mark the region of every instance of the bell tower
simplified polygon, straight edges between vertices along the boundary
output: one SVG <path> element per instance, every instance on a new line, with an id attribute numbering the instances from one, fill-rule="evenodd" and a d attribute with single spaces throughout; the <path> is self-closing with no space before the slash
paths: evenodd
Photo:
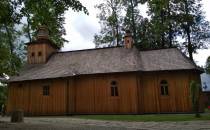
<path id="1" fill-rule="evenodd" d="M 53 53 L 58 51 L 60 49 L 50 40 L 49 35 L 49 31 L 47 27 L 45 26 L 40 26 L 37 32 L 37 35 L 36 40 L 29 43 L 27 43 L 27 60 L 28 64 L 42 64 L 46 63 L 48 59 Z"/>

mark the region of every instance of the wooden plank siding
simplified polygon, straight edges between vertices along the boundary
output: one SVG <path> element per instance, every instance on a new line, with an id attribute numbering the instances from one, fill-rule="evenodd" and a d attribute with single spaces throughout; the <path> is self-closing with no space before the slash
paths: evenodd
<path id="1" fill-rule="evenodd" d="M 199 76 L 200 75 L 195 72 L 183 71 L 172 72 L 168 71 L 169 72 L 150 72 L 144 73 L 141 77 L 141 86 L 140 86 L 142 93 L 140 91 L 139 102 L 139 108 L 141 113 L 164 113 L 173 112 L 171 113 L 178 112 L 192 112 L 190 98 L 190 94 L 189 89 L 191 80 L 196 80 L 194 81 L 200 82 Z M 166 80 L 168 83 L 168 89 L 169 93 L 168 96 L 165 96 L 161 95 L 160 84 L 161 80 Z"/>
<path id="2" fill-rule="evenodd" d="M 78 113 L 88 114 L 101 113 L 115 114 L 116 113 L 137 113 L 137 91 L 136 78 L 134 74 L 129 74 L 127 75 L 115 75 L 93 76 L 81 76 L 77 78 L 76 83 L 76 107 L 75 112 Z M 111 96 L 111 81 L 116 81 L 117 83 L 118 88 L 119 96 Z"/>
<path id="3" fill-rule="evenodd" d="M 189 86 L 191 79 L 200 82 L 199 74 L 197 72 L 189 71 L 167 71 L 165 72 L 147 72 L 139 73 L 135 72 L 131 73 L 99 74 L 95 75 L 87 75 L 55 79 L 38 80 L 34 81 L 29 81 L 10 83 L 9 86 L 8 101 L 7 112 L 11 112 L 16 109 L 23 109 L 26 115 L 36 116 L 37 115 L 55 115 L 78 114 L 142 114 L 146 113 L 191 112 L 191 104 L 189 96 Z M 168 84 L 169 96 L 161 96 L 160 84 L 161 80 L 167 80 Z M 116 81 L 119 95 L 117 96 L 111 96 L 111 81 Z M 43 96 L 43 85 L 50 85 L 50 92 L 49 96 Z"/>
<path id="4" fill-rule="evenodd" d="M 28 46 L 27 47 L 28 55 L 27 60 L 28 58 L 28 63 L 30 64 L 45 63 L 46 63 L 46 62 L 51 54 L 56 51 L 53 47 L 48 44 L 44 44 L 44 43 L 42 44 L 35 44 Z M 39 56 L 39 54 L 37 53 L 41 52 L 41 56 Z M 32 53 L 34 53 L 34 56 L 32 56 Z"/>
<path id="5" fill-rule="evenodd" d="M 16 109 L 23 109 L 25 114 L 28 115 L 62 115 L 66 114 L 66 83 L 64 80 L 60 79 L 56 79 L 54 80 L 47 80 L 27 81 L 19 83 L 13 83 L 9 85 L 8 103 L 8 107 L 7 110 L 9 113 Z M 45 85 L 49 85 L 50 89 L 49 96 L 44 96 L 43 94 L 42 87 Z"/>

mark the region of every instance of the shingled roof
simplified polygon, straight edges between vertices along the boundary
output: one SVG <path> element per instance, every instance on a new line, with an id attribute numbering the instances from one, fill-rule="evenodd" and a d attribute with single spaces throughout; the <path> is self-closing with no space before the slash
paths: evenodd
<path id="1" fill-rule="evenodd" d="M 19 81 L 30 80 L 43 79 L 65 77 L 78 75 L 89 74 L 93 74 L 110 73 L 121 72 L 144 71 L 152 71 L 175 70 L 182 70 L 197 69 L 196 65 L 190 62 L 190 60 L 185 57 L 179 50 L 175 48 L 167 49 L 154 50 L 144 51 L 140 51 L 135 48 L 130 49 L 126 49 L 122 47 L 118 47 L 114 48 L 93 49 L 77 51 L 63 52 L 58 52 L 52 55 L 46 64 L 27 64 L 21 71 L 18 76 L 11 77 L 10 82 Z"/>

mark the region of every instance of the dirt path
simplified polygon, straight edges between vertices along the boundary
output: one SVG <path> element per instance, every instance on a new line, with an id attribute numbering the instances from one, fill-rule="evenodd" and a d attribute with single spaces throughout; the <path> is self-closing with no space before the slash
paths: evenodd
<path id="1" fill-rule="evenodd" d="M 10 123 L 8 117 L 4 117 L 4 118 L 0 117 L 0 130 L 52 130 L 102 130 L 210 130 L 210 121 L 194 121 L 174 122 L 132 122 L 112 121 L 102 121 L 92 120 L 80 119 L 68 117 L 30 117 L 24 118 L 24 123 L 17 123 L 19 124 L 14 123 Z"/>

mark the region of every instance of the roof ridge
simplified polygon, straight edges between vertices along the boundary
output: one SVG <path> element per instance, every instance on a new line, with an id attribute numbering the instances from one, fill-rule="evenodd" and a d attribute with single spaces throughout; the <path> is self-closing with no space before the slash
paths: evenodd
<path id="1" fill-rule="evenodd" d="M 93 48 L 87 49 L 75 50 L 63 51 L 59 51 L 55 53 L 69 53 L 73 52 L 88 51 L 103 50 L 108 49 L 123 48 L 125 47 L 122 46 L 114 46 L 112 47 L 97 48 Z M 141 52 L 148 51 L 155 51 L 160 50 L 173 49 L 177 49 L 177 47 L 165 48 L 150 49 L 143 50 L 139 50 L 138 48 L 134 47 L 130 49 L 136 48 L 137 49 Z"/>
<path id="2" fill-rule="evenodd" d="M 120 48 L 125 48 L 122 46 L 113 46 L 115 47 L 111 47 L 97 48 L 91 48 L 87 49 L 75 50 L 63 51 L 59 51 L 55 53 L 67 53 L 74 52 L 87 51 L 101 50 L 109 49 Z"/>

